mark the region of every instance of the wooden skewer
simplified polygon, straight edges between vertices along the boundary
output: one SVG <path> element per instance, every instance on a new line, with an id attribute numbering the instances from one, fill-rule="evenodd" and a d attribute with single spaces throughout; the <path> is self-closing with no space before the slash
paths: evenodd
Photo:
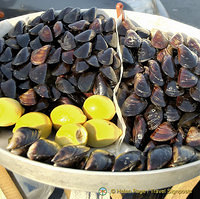
<path id="1" fill-rule="evenodd" d="M 12 198 L 19 199 L 23 199 L 22 195 L 21 195 L 16 186 L 12 180 L 10 176 L 6 170 L 5 168 L 0 165 L 0 188 L 6 198 L 7 199 L 14 199 Z"/>

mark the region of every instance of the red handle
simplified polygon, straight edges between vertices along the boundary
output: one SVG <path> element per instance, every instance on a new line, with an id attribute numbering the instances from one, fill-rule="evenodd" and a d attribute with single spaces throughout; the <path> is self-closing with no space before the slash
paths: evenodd
<path id="1" fill-rule="evenodd" d="M 122 15 L 122 21 L 124 21 L 124 13 L 123 9 L 124 5 L 120 2 L 116 4 L 117 18 L 121 17 L 119 16 Z"/>

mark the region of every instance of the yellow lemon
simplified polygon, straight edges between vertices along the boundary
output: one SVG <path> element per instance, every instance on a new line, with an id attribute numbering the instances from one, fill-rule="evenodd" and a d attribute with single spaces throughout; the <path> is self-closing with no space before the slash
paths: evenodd
<path id="1" fill-rule="evenodd" d="M 26 127 L 35 128 L 39 130 L 40 135 L 42 138 L 46 138 L 50 135 L 52 128 L 52 123 L 49 117 L 43 113 L 37 112 L 30 112 L 26 114 L 25 114 L 20 118 L 18 119 L 14 128 L 13 131 L 14 133 L 18 128 L 22 127 Z"/>
<path id="2" fill-rule="evenodd" d="M 60 145 L 62 146 L 70 144 L 79 145 L 86 145 L 88 137 L 88 134 L 86 130 L 81 124 L 77 124 L 73 123 L 74 124 L 68 124 L 61 126 L 57 132 L 55 137 L 55 141 Z"/>
<path id="3" fill-rule="evenodd" d="M 92 147 L 104 147 L 109 145 L 113 143 L 121 136 L 122 132 L 123 131 L 119 128 L 113 123 L 109 121 L 101 119 L 92 119 L 88 121 L 83 125 L 86 129 L 88 133 L 88 140 L 87 144 Z"/>
<path id="4" fill-rule="evenodd" d="M 11 98 L 3 97 L 1 98 L 0 99 L 0 126 L 3 127 L 14 125 L 16 122 L 21 116 L 24 112 L 24 109 L 17 100 Z"/>
<path id="5" fill-rule="evenodd" d="M 83 108 L 84 113 L 85 113 L 89 120 L 90 119 L 100 119 L 111 120 L 114 116 L 116 111 L 115 108 L 114 104 L 108 97 L 99 95 L 94 95 L 92 96 L 87 98 L 84 103 Z"/>
<path id="6" fill-rule="evenodd" d="M 80 108 L 73 105 L 67 104 L 63 104 L 65 105 L 60 105 L 53 109 L 50 115 L 50 117 L 55 128 L 55 129 L 59 129 L 62 125 L 72 123 L 77 123 L 82 124 L 86 121 L 87 117 L 85 116 L 83 112 Z"/>

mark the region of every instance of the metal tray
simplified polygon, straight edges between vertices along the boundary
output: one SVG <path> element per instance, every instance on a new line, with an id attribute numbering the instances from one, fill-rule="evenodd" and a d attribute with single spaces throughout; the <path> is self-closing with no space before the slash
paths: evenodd
<path id="1" fill-rule="evenodd" d="M 98 189 L 105 186 L 109 193 L 112 189 L 125 191 L 128 192 L 135 190 L 147 190 L 158 189 L 172 186 L 200 175 L 200 161 L 198 161 L 177 167 L 150 171 L 132 172 L 121 172 L 117 173 L 111 172 L 102 172 L 88 171 L 56 167 L 42 163 L 30 160 L 29 159 L 12 154 L 5 149 L 9 138 L 12 132 L 3 128 L 0 128 L 0 164 L 10 170 L 23 176 L 39 182 L 62 188 L 76 190 L 92 192 L 98 192 Z M 181 32 L 193 37 L 200 39 L 200 30 L 195 28 L 163 17 L 147 14 L 128 11 L 124 13 L 137 24 L 150 30 L 153 29 L 159 29 L 166 32 Z M 22 19 L 27 20 L 38 15 L 37 13 L 35 14 L 27 15 L 7 20 L 0 22 L 0 36 L 4 35 L 17 21 Z M 115 10 L 104 10 L 99 10 L 99 12 L 104 12 L 109 16 L 116 16 Z"/>

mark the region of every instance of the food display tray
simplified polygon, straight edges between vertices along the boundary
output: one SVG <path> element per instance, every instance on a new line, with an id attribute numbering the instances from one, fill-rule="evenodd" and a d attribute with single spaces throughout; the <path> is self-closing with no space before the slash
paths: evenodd
<path id="1" fill-rule="evenodd" d="M 166 168 L 158 170 L 146 171 L 120 172 L 112 172 L 88 171 L 73 169 L 58 167 L 27 159 L 27 158 L 15 155 L 6 150 L 6 147 L 8 143 L 8 139 L 12 134 L 11 130 L 0 128 L 0 165 L 11 171 L 33 180 L 50 185 L 67 189 L 94 192 L 98 192 L 99 188 L 104 187 L 110 192 L 112 189 L 125 190 L 129 191 L 134 190 L 148 190 L 166 188 L 193 178 L 200 175 L 200 160 L 180 166 L 172 168 Z M 156 29 L 160 29 L 161 31 L 175 33 L 180 32 L 200 40 L 200 30 L 190 26 L 164 17 L 148 14 L 129 11 L 125 11 L 125 15 L 137 25 L 141 26 L 150 30 Z M 27 21 L 41 14 L 41 12 L 39 12 L 10 19 L 0 22 L 0 37 L 7 33 L 18 20 L 22 20 Z M 113 9 L 98 9 L 98 13 L 103 13 L 110 17 L 116 17 L 116 11 Z"/>

